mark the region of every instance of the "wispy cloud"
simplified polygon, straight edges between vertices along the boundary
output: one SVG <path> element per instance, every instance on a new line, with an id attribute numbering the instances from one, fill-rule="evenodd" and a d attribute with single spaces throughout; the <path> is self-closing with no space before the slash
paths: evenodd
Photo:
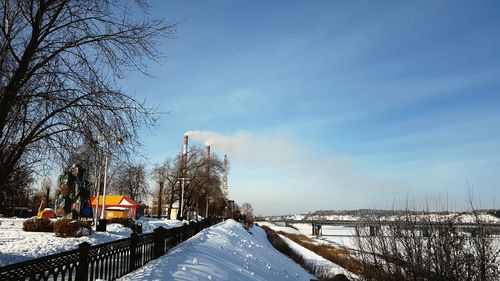
<path id="1" fill-rule="evenodd" d="M 225 134 L 209 131 L 189 131 L 185 133 L 192 139 L 211 146 L 220 152 L 229 155 L 234 168 L 231 172 L 230 193 L 245 200 L 256 200 L 252 202 L 260 213 L 277 213 L 300 209 L 304 211 L 313 209 L 361 207 L 365 204 L 372 205 L 376 204 L 374 198 L 380 199 L 384 196 L 374 196 L 373 193 L 397 192 L 405 187 L 403 183 L 392 180 L 367 176 L 363 171 L 357 159 L 353 157 L 324 154 L 314 150 L 306 144 L 298 142 L 285 135 L 273 134 L 263 134 L 246 131 L 242 131 L 232 134 Z M 274 201 L 274 204 L 265 204 L 264 202 Z M 303 200 L 307 198 L 312 200 Z"/>

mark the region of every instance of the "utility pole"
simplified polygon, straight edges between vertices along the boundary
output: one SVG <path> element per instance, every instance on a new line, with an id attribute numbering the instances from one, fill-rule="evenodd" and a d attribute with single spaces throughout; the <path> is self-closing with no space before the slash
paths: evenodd
<path id="1" fill-rule="evenodd" d="M 162 181 L 159 182 L 159 187 L 158 204 L 158 210 L 157 215 L 161 220 L 162 212 L 162 194 L 164 182 Z"/>
<path id="2" fill-rule="evenodd" d="M 208 213 L 209 203 L 211 199 L 211 197 L 207 197 L 206 200 L 206 207 L 205 218 L 209 217 L 208 216 Z"/>

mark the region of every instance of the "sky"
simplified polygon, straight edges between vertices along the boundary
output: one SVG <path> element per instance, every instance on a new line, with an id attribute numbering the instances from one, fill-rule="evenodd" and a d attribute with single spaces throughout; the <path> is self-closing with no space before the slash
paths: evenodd
<path id="1" fill-rule="evenodd" d="M 122 89 L 165 112 L 155 130 L 145 129 L 141 133 L 144 143 L 143 152 L 153 165 L 181 152 L 183 135 L 190 130 L 196 132 L 189 143 L 201 145 L 211 137 L 213 151 L 221 156 L 227 153 L 230 160 L 229 196 L 238 203 L 251 202 L 257 215 L 308 213 L 316 210 L 372 208 L 386 209 L 399 208 L 471 209 L 467 199 L 472 196 L 476 208 L 500 208 L 500 1 L 166 1 L 151 1 L 151 16 L 178 23 L 174 37 L 162 39 L 158 46 L 165 57 L 149 64 L 150 77 L 131 72 L 121 83 Z"/>

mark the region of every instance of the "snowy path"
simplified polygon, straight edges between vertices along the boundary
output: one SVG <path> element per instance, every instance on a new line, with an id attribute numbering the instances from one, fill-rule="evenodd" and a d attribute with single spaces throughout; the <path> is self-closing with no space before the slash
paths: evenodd
<path id="1" fill-rule="evenodd" d="M 133 280 L 244 280 L 309 280 L 315 278 L 291 260 L 274 249 L 267 239 L 265 232 L 259 227 L 252 228 L 249 233 L 238 223 L 232 220 L 228 220 L 215 226 L 206 229 L 187 241 L 172 249 L 168 254 L 121 278 L 120 281 Z"/>

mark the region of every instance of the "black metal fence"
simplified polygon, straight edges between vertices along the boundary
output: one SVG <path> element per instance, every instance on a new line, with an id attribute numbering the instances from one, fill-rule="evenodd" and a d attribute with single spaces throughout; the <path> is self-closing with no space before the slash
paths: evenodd
<path id="1" fill-rule="evenodd" d="M 206 220 L 199 222 L 192 222 L 176 228 L 168 229 L 161 227 L 155 229 L 153 233 L 137 235 L 133 233 L 131 237 L 93 246 L 86 242 L 81 243 L 78 249 L 0 267 L 0 280 L 27 280 L 31 281 L 44 280 L 64 281 L 68 280 L 83 281 L 90 281 L 98 279 L 113 280 L 122 276 L 165 254 L 169 249 L 193 236 L 203 229 L 221 221 L 219 220 Z"/>

